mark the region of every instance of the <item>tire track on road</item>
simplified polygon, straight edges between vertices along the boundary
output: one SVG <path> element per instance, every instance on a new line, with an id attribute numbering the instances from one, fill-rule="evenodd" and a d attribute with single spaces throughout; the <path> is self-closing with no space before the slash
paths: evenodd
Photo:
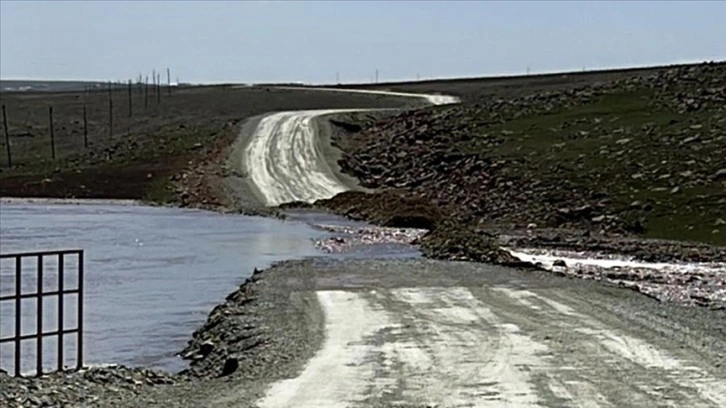
<path id="1" fill-rule="evenodd" d="M 262 408 L 295 407 L 437 406 L 444 407 L 628 407 L 657 406 L 722 407 L 726 401 L 726 382 L 701 369 L 698 363 L 672 350 L 662 349 L 620 325 L 613 325 L 578 312 L 582 299 L 562 298 L 544 293 L 499 286 L 491 288 L 441 287 L 402 288 L 362 291 L 318 291 L 317 295 L 326 317 L 326 342 L 298 376 L 273 384 L 259 404 Z"/>
<path id="2" fill-rule="evenodd" d="M 627 406 L 636 402 L 650 406 L 655 402 L 669 406 L 716 407 L 726 406 L 726 379 L 717 377 L 700 367 L 700 362 L 687 357 L 677 356 L 677 350 L 665 350 L 650 342 L 627 332 L 627 327 L 614 327 L 578 311 L 576 306 L 563 303 L 563 299 L 557 299 L 530 291 L 498 288 L 492 291 L 518 301 L 526 310 L 535 311 L 534 316 L 526 326 L 531 330 L 546 330 L 550 333 L 567 333 L 549 344 L 561 344 L 552 348 L 566 348 L 558 353 L 566 364 L 562 368 L 578 368 L 561 370 L 561 376 L 566 382 L 598 384 L 599 394 L 604 395 L 617 406 Z M 568 352 L 567 347 L 578 347 L 579 353 Z M 533 313 L 516 313 L 519 319 Z M 577 393 L 582 389 L 578 386 L 568 390 Z M 573 358 L 579 356 L 589 356 L 589 358 Z M 494 297 L 498 302 L 503 299 Z"/>
<path id="3" fill-rule="evenodd" d="M 326 109 L 321 110 L 287 111 L 270 114 L 262 118 L 253 133 L 243 152 L 244 172 L 266 206 L 274 206 L 293 201 L 313 202 L 319 199 L 330 198 L 341 192 L 349 190 L 349 186 L 339 179 L 331 167 L 322 151 L 322 147 L 318 139 L 316 121 L 319 117 L 328 115 L 353 112 L 374 111 L 379 109 Z M 316 92 L 339 92 L 377 94 L 413 98 L 423 98 L 433 105 L 449 104 L 458 102 L 458 98 L 441 95 L 426 95 L 379 91 L 313 89 L 305 89 Z"/>

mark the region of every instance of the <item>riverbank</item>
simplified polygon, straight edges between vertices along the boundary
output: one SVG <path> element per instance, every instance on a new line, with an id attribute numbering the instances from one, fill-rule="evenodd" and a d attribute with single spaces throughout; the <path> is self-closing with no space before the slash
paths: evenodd
<path id="1" fill-rule="evenodd" d="M 163 407 L 220 406 L 252 407 L 291 403 L 300 406 L 373 405 L 388 406 L 403 402 L 414 404 L 434 404 L 456 394 L 463 402 L 478 398 L 471 390 L 488 391 L 490 400 L 530 399 L 546 406 L 605 400 L 622 407 L 636 407 L 659 400 L 717 406 L 723 401 L 724 355 L 724 312 L 659 303 L 636 293 L 603 284 L 569 279 L 540 271 L 528 271 L 464 262 L 456 263 L 426 260 L 314 260 L 281 263 L 255 274 L 211 313 L 206 324 L 197 331 L 185 352 L 193 358 L 192 378 L 179 375 L 166 384 L 166 377 L 150 373 L 148 380 L 135 374 L 112 376 L 99 369 L 69 375 L 65 389 L 53 395 L 75 395 L 70 406 Z M 33 380 L 25 390 L 5 381 L 3 391 L 35 395 L 54 386 L 54 379 Z M 548 393 L 550 383 L 563 386 L 561 394 Z M 419 393 L 418 381 L 427 382 L 426 394 Z M 106 382 L 103 389 L 86 381 Z M 489 378 L 495 372 L 493 383 L 478 380 Z M 627 384 L 620 380 L 624 374 L 631 379 Z M 348 322 L 357 315 L 354 329 Z M 471 353 L 484 348 L 478 357 Z"/>
<path id="2" fill-rule="evenodd" d="M 517 326 L 547 345 L 556 360 L 573 353 L 565 344 L 575 343 L 589 345 L 567 361 L 589 367 L 593 377 L 566 380 L 585 382 L 620 406 L 650 401 L 642 389 L 612 382 L 617 377 L 606 369 L 597 370 L 603 360 L 623 361 L 633 375 L 651 371 L 645 358 L 670 374 L 667 386 L 640 375 L 642 386 L 682 392 L 661 392 L 662 398 L 711 401 L 706 393 L 692 394 L 705 381 L 722 378 L 722 311 L 660 303 L 641 295 L 613 288 L 605 278 L 596 283 L 568 279 L 531 269 L 526 271 L 489 265 L 430 261 L 364 261 L 330 262 L 320 260 L 284 263 L 257 274 L 213 310 L 206 325 L 199 329 L 184 352 L 194 363 L 190 372 L 176 378 L 173 385 L 152 386 L 142 377 L 123 377 L 109 382 L 134 383 L 134 387 L 108 387 L 119 392 L 99 400 L 93 391 L 83 391 L 83 378 L 74 401 L 110 406 L 171 406 L 224 405 L 251 406 L 278 403 L 265 392 L 275 380 L 291 380 L 303 375 L 317 350 L 324 350 L 322 339 L 331 337 L 324 327 L 330 316 L 320 296 L 342 308 L 346 298 L 373 314 L 360 316 L 365 325 L 401 335 L 400 339 L 376 338 L 376 347 L 387 343 L 393 350 L 406 349 L 417 336 L 423 339 L 416 350 L 458 367 L 450 352 L 442 357 L 429 347 L 453 342 L 421 337 L 432 332 L 396 331 L 434 319 L 424 313 L 434 305 L 456 320 L 475 312 L 479 333 L 459 333 L 457 339 L 473 337 L 480 340 L 496 332 L 512 345 L 519 335 L 503 333 L 500 328 Z M 467 131 L 458 109 L 470 109 L 466 106 L 431 108 L 386 119 L 371 117 L 362 125 L 346 118 L 330 124 L 351 139 L 337 139 L 338 146 L 348 153 L 340 165 L 364 182 L 383 191 L 377 194 L 345 193 L 318 205 L 348 216 L 392 226 L 422 227 L 432 231 L 423 237 L 412 237 L 429 257 L 520 266 L 524 263 L 504 246 L 611 250 L 613 254 L 629 248 L 625 253 L 665 260 L 714 260 L 722 255 L 720 247 L 688 244 L 693 248 L 681 252 L 679 244 L 646 242 L 630 231 L 615 228 L 595 231 L 592 218 L 610 215 L 589 213 L 577 201 L 577 217 L 567 225 L 551 224 L 547 215 L 540 226 L 525 217 L 540 217 L 525 204 L 515 206 L 508 223 L 466 223 L 485 213 L 478 207 L 490 200 L 502 211 L 513 197 L 502 191 L 517 192 L 519 185 L 504 177 L 502 189 L 493 188 L 490 196 L 482 196 L 481 179 L 466 184 L 466 171 L 457 171 L 461 156 L 444 154 L 405 136 L 422 125 L 446 136 Z M 169 194 L 182 205 L 246 211 L 238 204 L 208 198 L 225 191 L 230 174 L 242 180 L 245 175 L 221 170 L 227 147 L 222 142 L 218 150 L 170 177 L 177 185 Z M 377 130 L 397 152 L 384 150 L 379 157 L 356 156 L 365 166 L 351 166 L 350 156 L 356 153 L 344 144 L 358 137 L 373 137 L 369 129 Z M 516 367 L 506 366 L 523 389 L 497 389 L 497 399 L 529 394 L 556 404 L 570 397 L 537 394 L 540 386 L 519 375 Z M 380 386 L 399 396 L 411 391 L 405 383 L 396 387 L 355 380 L 341 388 Z M 616 333 L 617 342 L 638 346 L 630 354 L 607 347 L 602 333 Z M 700 364 L 708 376 L 696 381 L 679 372 L 681 364 Z M 421 299 L 423 306 L 390 301 L 403 293 Z M 585 331 L 568 340 L 553 338 L 552 333 L 572 332 L 573 326 Z M 496 287 L 513 294 L 509 300 L 482 288 Z M 420 378 L 439 378 L 435 367 L 420 371 Z M 427 185 L 424 171 L 439 183 L 424 191 L 416 186 Z M 539 326 L 532 322 L 566 322 L 565 326 Z M 388 324 L 379 310 L 387 310 L 397 323 Z M 320 292 L 342 292 L 342 298 L 327 298 Z M 591 318 L 572 315 L 571 310 L 587 310 Z M 393 358 L 400 367 L 416 363 L 397 357 Z M 393 401 L 371 397 L 365 402 L 386 404 Z M 424 285 L 438 289 L 432 296 L 419 287 Z M 402 321 L 400 315 L 419 316 L 414 322 Z M 321 395 L 327 401 L 340 402 L 340 396 Z M 447 139 L 436 145 L 448 154 Z M 325 382 L 348 378 L 341 372 L 341 377 L 325 377 Z M 527 316 L 524 320 L 509 321 L 513 314 Z M 455 123 L 459 130 L 433 125 Z M 493 170 L 509 163 L 487 163 Z M 477 375 L 458 372 L 458 380 Z M 579 224 L 581 211 L 590 224 Z M 402 375 L 394 371 L 387 374 L 392 380 Z M 517 359 L 517 355 L 503 354 L 505 360 Z M 303 392 L 300 401 L 314 397 Z M 517 291 L 534 291 L 534 297 Z M 489 320 L 493 309 L 499 318 Z M 462 350 L 475 345 L 462 343 Z M 432 113 L 440 122 L 430 122 Z M 388 177 L 379 177 L 381 167 Z M 474 169 L 465 161 L 464 170 Z M 447 300 L 436 304 L 432 298 Z M 586 357 L 591 351 L 598 359 Z"/>

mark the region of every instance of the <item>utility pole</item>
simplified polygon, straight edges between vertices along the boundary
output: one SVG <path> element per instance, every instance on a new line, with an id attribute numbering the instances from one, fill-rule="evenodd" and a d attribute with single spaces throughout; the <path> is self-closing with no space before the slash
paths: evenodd
<path id="1" fill-rule="evenodd" d="M 340 77 L 339 72 L 336 72 L 336 84 L 340 84 Z"/>
<path id="2" fill-rule="evenodd" d="M 147 74 L 145 78 L 144 93 L 144 108 L 146 109 L 148 106 L 148 100 L 149 82 L 149 78 Z"/>
<path id="3" fill-rule="evenodd" d="M 167 73 L 167 81 L 168 91 L 168 95 L 171 95 L 171 86 L 170 73 L 170 69 L 168 68 L 166 69 Z"/>
<path id="4" fill-rule="evenodd" d="M 375 71 L 375 83 L 378 83 L 379 79 L 379 71 L 377 68 Z"/>
<path id="5" fill-rule="evenodd" d="M 128 81 L 128 116 L 131 117 L 132 117 L 132 81 L 130 78 Z"/>
<path id="6" fill-rule="evenodd" d="M 53 122 L 53 110 L 52 106 L 49 106 L 49 127 L 50 135 L 51 151 L 51 155 L 52 159 L 56 159 L 55 148 L 54 125 Z"/>
<path id="7" fill-rule="evenodd" d="M 84 102 L 83 108 L 83 112 L 84 132 L 84 147 L 88 149 L 88 130 L 87 115 L 87 111 L 85 103 Z"/>
<path id="8" fill-rule="evenodd" d="M 12 167 L 11 149 L 10 145 L 10 141 L 7 122 L 6 106 L 3 103 L 2 107 L 2 111 L 4 131 L 6 144 L 6 150 L 8 165 L 8 167 Z"/>

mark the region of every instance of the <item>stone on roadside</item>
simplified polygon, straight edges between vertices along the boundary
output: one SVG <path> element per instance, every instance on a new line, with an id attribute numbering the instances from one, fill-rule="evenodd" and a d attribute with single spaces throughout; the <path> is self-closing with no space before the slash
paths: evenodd
<path id="1" fill-rule="evenodd" d="M 225 360 L 225 361 L 221 374 L 221 376 L 227 376 L 234 373 L 238 368 L 239 366 L 239 360 L 235 357 L 230 357 Z"/>
<path id="2" fill-rule="evenodd" d="M 562 267 L 566 268 L 567 266 L 566 262 L 564 260 L 558 259 L 553 262 L 553 266 L 556 267 Z"/>

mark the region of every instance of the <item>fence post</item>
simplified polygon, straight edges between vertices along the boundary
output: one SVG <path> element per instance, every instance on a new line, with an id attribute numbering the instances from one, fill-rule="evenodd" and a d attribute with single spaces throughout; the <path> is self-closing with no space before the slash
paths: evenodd
<path id="1" fill-rule="evenodd" d="M 58 371 L 63 371 L 64 355 L 63 343 L 64 331 L 64 298 L 63 294 L 65 289 L 64 286 L 64 256 L 62 253 L 58 255 L 58 290 L 59 294 L 58 299 L 58 332 L 57 343 L 58 349 L 57 353 Z"/>
<path id="2" fill-rule="evenodd" d="M 128 83 L 128 113 L 129 117 L 132 117 L 132 82 L 129 78 Z"/>
<path id="3" fill-rule="evenodd" d="M 88 149 L 88 138 L 87 119 L 87 111 L 85 103 L 83 106 L 83 113 L 84 133 L 84 147 Z"/>
<path id="4" fill-rule="evenodd" d="M 15 361 L 15 376 L 19 377 L 21 373 L 21 338 L 20 334 L 22 329 L 21 322 L 22 310 L 21 312 L 22 300 L 21 296 L 22 292 L 22 286 L 21 282 L 22 278 L 22 261 L 20 257 L 16 257 L 15 299 L 15 312 L 16 316 L 15 323 L 15 331 L 16 335 L 15 344 L 15 353 L 14 357 Z"/>
<path id="5" fill-rule="evenodd" d="M 144 107 L 145 109 L 148 108 L 148 93 L 149 87 L 148 74 L 145 78 L 144 93 Z"/>
<path id="6" fill-rule="evenodd" d="M 113 117 L 112 88 L 111 82 L 109 82 L 108 87 L 108 92 L 109 100 L 108 98 L 109 106 L 109 138 L 111 138 L 113 133 Z"/>
<path id="7" fill-rule="evenodd" d="M 10 144 L 9 134 L 7 122 L 6 107 L 3 103 L 2 107 L 3 121 L 5 137 L 6 145 L 6 151 L 7 155 L 8 167 L 12 167 L 11 149 Z"/>
<path id="8" fill-rule="evenodd" d="M 52 159 L 56 159 L 55 147 L 54 136 L 53 115 L 53 110 L 52 106 L 49 106 L 49 123 L 50 131 L 51 149 Z"/>
<path id="9" fill-rule="evenodd" d="M 83 298 L 84 266 L 84 252 L 80 251 L 78 254 L 78 283 L 77 306 L 77 330 L 78 328 L 77 337 L 77 369 L 81 369 L 83 366 Z"/>
<path id="10" fill-rule="evenodd" d="M 39 378 L 43 373 L 43 360 L 42 356 L 43 348 L 43 294 L 43 256 L 42 254 L 37 257 L 37 291 L 38 295 L 37 302 L 36 330 L 37 334 L 36 341 L 36 374 Z"/>
<path id="11" fill-rule="evenodd" d="M 111 138 L 113 134 L 113 105 L 112 100 L 109 96 L 109 101 L 108 99 L 109 105 L 109 138 Z"/>

